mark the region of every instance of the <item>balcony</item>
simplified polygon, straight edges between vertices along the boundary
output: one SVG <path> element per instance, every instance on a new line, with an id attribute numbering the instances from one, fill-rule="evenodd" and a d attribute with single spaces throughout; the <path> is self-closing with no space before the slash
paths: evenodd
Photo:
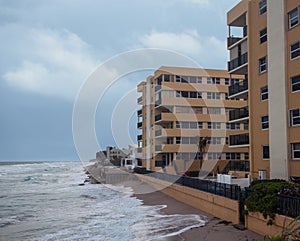
<path id="1" fill-rule="evenodd" d="M 155 118 L 155 122 L 160 121 L 162 118 L 162 114 L 158 114 L 160 115 L 156 115 Z"/>
<path id="2" fill-rule="evenodd" d="M 230 142 L 229 147 L 244 147 L 249 146 L 249 134 L 247 133 L 245 134 L 236 135 L 232 135 L 228 136 L 230 137 Z"/>
<path id="3" fill-rule="evenodd" d="M 246 98 L 245 93 L 247 96 L 248 88 L 248 80 L 246 79 L 236 84 L 229 86 L 229 98 L 240 98 L 244 97 L 245 100 Z"/>
<path id="4" fill-rule="evenodd" d="M 142 135 L 138 135 L 137 137 L 137 141 L 141 141 L 142 139 Z"/>
<path id="5" fill-rule="evenodd" d="M 137 101 L 138 104 L 142 104 L 142 98 L 143 100 L 142 96 L 138 98 Z"/>
<path id="6" fill-rule="evenodd" d="M 156 136 L 161 136 L 162 134 L 162 129 L 157 130 L 155 132 L 155 136 L 158 137 Z"/>
<path id="7" fill-rule="evenodd" d="M 246 108 L 244 108 L 232 110 L 229 113 L 229 121 L 230 123 L 237 122 L 248 122 L 249 117 L 249 113 L 248 108 L 247 106 Z"/>
<path id="8" fill-rule="evenodd" d="M 142 128 L 142 122 L 138 122 L 137 124 L 137 128 L 140 129 Z"/>
<path id="9" fill-rule="evenodd" d="M 236 43 L 241 43 L 242 41 L 247 39 L 247 26 L 243 26 L 243 36 L 238 36 L 240 37 L 235 36 L 231 36 L 227 38 L 227 48 L 230 49 L 234 47 L 234 45 L 238 44 Z"/>
<path id="10" fill-rule="evenodd" d="M 155 88 L 155 92 L 156 92 L 160 90 L 161 90 L 162 85 L 161 87 L 161 85 L 156 85 Z"/>
<path id="11" fill-rule="evenodd" d="M 228 62 L 228 69 L 229 73 L 241 74 L 245 74 L 247 72 L 248 54 L 247 52 L 242 55 Z"/>
<path id="12" fill-rule="evenodd" d="M 137 116 L 142 116 L 142 109 L 141 109 L 137 111 Z"/>

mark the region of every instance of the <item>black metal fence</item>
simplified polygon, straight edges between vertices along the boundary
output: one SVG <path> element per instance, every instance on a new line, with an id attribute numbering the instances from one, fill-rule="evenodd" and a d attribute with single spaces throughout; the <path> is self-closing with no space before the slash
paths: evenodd
<path id="1" fill-rule="evenodd" d="M 298 197 L 294 197 L 283 195 L 278 195 L 278 199 L 277 206 L 279 215 L 280 214 L 294 218 L 298 217 L 300 214 L 300 198 Z"/>
<path id="2" fill-rule="evenodd" d="M 184 176 L 180 176 L 163 173 L 158 172 L 154 172 L 148 171 L 144 169 L 139 168 L 135 168 L 135 172 L 139 174 L 147 174 L 148 176 L 172 183 L 192 188 L 220 196 L 235 200 L 239 200 L 240 196 L 241 188 L 237 185 L 235 185 L 220 183 L 213 181 L 194 178 Z"/>

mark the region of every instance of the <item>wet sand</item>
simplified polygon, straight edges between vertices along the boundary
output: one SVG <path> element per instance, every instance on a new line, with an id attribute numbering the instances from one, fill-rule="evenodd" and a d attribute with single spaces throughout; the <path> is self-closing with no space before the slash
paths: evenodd
<path id="1" fill-rule="evenodd" d="M 150 190 L 150 192 L 142 194 L 135 194 L 134 196 L 143 201 L 145 205 L 167 205 L 167 207 L 161 211 L 166 214 L 194 214 L 202 216 L 206 216 L 208 221 L 206 225 L 202 227 L 192 229 L 185 232 L 180 235 L 172 237 L 167 240 L 174 241 L 184 240 L 191 241 L 220 241 L 218 240 L 227 241 L 233 241 L 237 240 L 242 241 L 246 241 L 263 240 L 263 237 L 255 233 L 248 230 L 240 230 L 234 227 L 232 223 L 229 223 L 222 220 L 192 207 L 176 200 L 159 191 L 155 190 L 147 184 L 143 183 L 139 188 Z"/>

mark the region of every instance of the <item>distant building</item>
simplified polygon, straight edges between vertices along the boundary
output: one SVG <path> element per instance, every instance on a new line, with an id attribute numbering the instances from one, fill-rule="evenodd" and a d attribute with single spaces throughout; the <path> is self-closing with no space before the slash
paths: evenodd
<path id="1" fill-rule="evenodd" d="M 137 165 L 153 171 L 162 171 L 174 174 L 185 174 L 198 177 L 201 166 L 202 175 L 222 173 L 227 173 L 231 171 L 238 172 L 244 177 L 249 171 L 248 148 L 241 147 L 233 149 L 229 146 L 228 139 L 229 134 L 238 134 L 247 132 L 248 125 L 243 123 L 228 123 L 229 111 L 233 109 L 239 109 L 247 104 L 242 98 L 228 98 L 228 87 L 230 83 L 242 81 L 244 77 L 240 75 L 229 75 L 226 70 L 215 70 L 195 68 L 167 67 L 161 67 L 145 82 L 138 84 L 138 91 L 143 95 L 137 99 L 142 108 L 138 112 L 138 121 L 137 126 L 143 133 L 137 137 L 139 153 L 142 153 L 142 160 Z M 207 138 L 206 152 L 200 153 L 198 148 L 200 138 Z"/>

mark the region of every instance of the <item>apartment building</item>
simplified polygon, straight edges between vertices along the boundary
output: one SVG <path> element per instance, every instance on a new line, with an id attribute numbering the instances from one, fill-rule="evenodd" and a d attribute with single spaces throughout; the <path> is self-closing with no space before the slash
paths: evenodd
<path id="1" fill-rule="evenodd" d="M 222 173 L 230 171 L 243 176 L 249 171 L 249 158 L 248 147 L 231 148 L 228 144 L 228 136 L 247 133 L 248 125 L 244 123 L 229 123 L 229 111 L 233 109 L 239 109 L 248 104 L 241 98 L 228 99 L 228 87 L 231 82 L 237 83 L 243 79 L 243 75 L 229 75 L 226 70 L 214 70 L 195 68 L 167 67 L 160 67 L 154 74 L 138 85 L 138 91 L 143 95 L 137 99 L 142 108 L 138 112 L 138 122 L 137 126 L 142 132 L 137 138 L 140 152 L 142 152 L 142 158 L 138 165 L 152 171 L 162 171 L 174 174 L 184 174 L 204 177 L 210 174 Z M 199 141 L 204 138 L 208 141 L 203 151 L 199 147 Z"/>
<path id="2" fill-rule="evenodd" d="M 239 110 L 230 111 L 230 123 L 240 123 L 249 124 L 249 130 L 247 134 L 230 136 L 230 143 L 236 141 L 235 146 L 249 148 L 250 160 L 250 171 L 252 176 L 258 178 L 269 178 L 296 179 L 300 177 L 300 42 L 300 26 L 299 22 L 300 0 L 243 0 L 227 13 L 227 22 L 229 33 L 227 45 L 230 55 L 230 59 L 228 63 L 228 70 L 230 75 L 241 74 L 245 76 L 245 80 L 234 83 L 229 87 L 229 98 L 242 98 L 246 100 L 246 105 Z"/>

